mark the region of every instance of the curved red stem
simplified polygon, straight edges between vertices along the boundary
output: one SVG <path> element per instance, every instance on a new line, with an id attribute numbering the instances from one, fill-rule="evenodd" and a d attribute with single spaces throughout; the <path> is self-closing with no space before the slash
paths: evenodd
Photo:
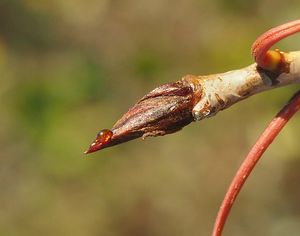
<path id="1" fill-rule="evenodd" d="M 213 231 L 212 236 L 220 236 L 232 206 L 243 185 L 258 161 L 262 155 L 288 121 L 300 108 L 300 89 L 291 99 L 285 107 L 278 113 L 258 139 L 248 154 L 235 175 L 227 191 L 217 215 Z M 270 68 L 270 61 L 268 57 L 268 51 L 275 43 L 288 36 L 300 31 L 300 19 L 276 27 L 269 30 L 256 39 L 252 46 L 251 51 L 255 61 L 261 68 L 269 70 Z"/>
<path id="2" fill-rule="evenodd" d="M 300 32 L 300 19 L 293 21 L 287 23 L 273 28 L 264 33 L 256 39 L 252 46 L 251 51 L 252 55 L 254 59 L 258 65 L 259 66 L 265 69 L 268 69 L 268 60 L 266 57 L 267 51 L 276 43 L 286 37 L 298 32 Z"/>
<path id="3" fill-rule="evenodd" d="M 212 236 L 220 236 L 228 215 L 233 204 L 238 194 L 250 173 L 262 155 L 288 121 L 300 108 L 300 89 L 274 118 L 270 123 L 265 130 L 261 135 L 246 157 L 244 161 L 238 170 L 233 179 L 225 196 L 218 213 L 216 219 L 213 231 Z"/>

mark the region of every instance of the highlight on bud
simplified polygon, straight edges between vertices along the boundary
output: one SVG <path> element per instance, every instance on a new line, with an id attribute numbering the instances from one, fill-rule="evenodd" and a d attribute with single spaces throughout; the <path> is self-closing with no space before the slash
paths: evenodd
<path id="1" fill-rule="evenodd" d="M 87 151 L 85 151 L 85 154 L 91 153 L 96 151 L 100 149 L 110 141 L 112 136 L 113 136 L 113 132 L 111 130 L 107 129 L 103 129 L 98 133 L 94 142 L 92 143 Z"/>
<path id="2" fill-rule="evenodd" d="M 88 154 L 102 149 L 108 147 L 135 139 L 140 137 L 144 138 L 150 136 L 159 136 L 176 132 L 193 121 L 194 121 L 192 110 L 195 104 L 200 100 L 202 90 L 195 76 L 185 76 L 182 80 L 175 82 L 163 85 L 153 90 L 141 99 L 122 116 L 116 123 L 110 131 L 106 129 L 99 132 L 96 138 L 85 153 Z"/>

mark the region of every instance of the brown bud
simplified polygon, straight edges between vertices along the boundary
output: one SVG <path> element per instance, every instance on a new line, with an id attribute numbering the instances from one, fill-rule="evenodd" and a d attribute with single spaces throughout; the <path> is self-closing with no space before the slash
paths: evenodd
<path id="1" fill-rule="evenodd" d="M 122 116 L 116 123 L 111 130 L 112 132 L 112 136 L 104 142 L 99 142 L 98 136 L 86 153 L 92 152 L 140 137 L 144 138 L 150 136 L 160 136 L 178 131 L 193 121 L 192 111 L 194 104 L 198 101 L 201 94 L 201 89 L 194 76 L 186 76 L 180 81 L 163 85 L 153 90 L 141 99 Z"/>

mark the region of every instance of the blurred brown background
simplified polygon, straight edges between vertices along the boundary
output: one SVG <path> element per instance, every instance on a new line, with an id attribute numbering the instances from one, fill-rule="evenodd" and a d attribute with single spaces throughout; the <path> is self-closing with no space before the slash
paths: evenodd
<path id="1" fill-rule="evenodd" d="M 176 134 L 157 138 L 150 138 L 145 141 L 137 140 L 87 156 L 82 154 L 100 129 L 109 127 L 139 98 L 153 88 L 163 83 L 179 80 L 185 74 L 205 74 L 222 72 L 251 64 L 250 47 L 255 37 L 270 27 L 299 18 L 300 2 L 289 0 L 284 1 L 274 0 L 253 1 L 233 0 L 202 1 L 190 0 L 43 0 L 1 0 L 0 5 L 0 105 L 1 109 L 0 142 L 1 147 L 0 172 L 0 235 L 11 236 L 53 235 L 94 236 L 183 236 L 210 235 L 219 205 L 232 177 L 249 149 L 265 126 L 298 87 L 292 86 L 258 95 L 220 113 L 216 117 L 192 124 Z M 266 153 L 241 192 L 226 225 L 224 235 L 300 235 L 300 149 L 299 142 L 300 122 L 298 114 L 291 121 Z M 285 50 L 300 50 L 300 35 L 296 35 L 276 45 Z"/>

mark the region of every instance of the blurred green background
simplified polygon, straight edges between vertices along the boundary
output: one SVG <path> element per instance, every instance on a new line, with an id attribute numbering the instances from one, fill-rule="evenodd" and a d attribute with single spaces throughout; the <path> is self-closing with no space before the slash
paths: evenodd
<path id="1" fill-rule="evenodd" d="M 11 236 L 53 235 L 94 236 L 183 236 L 210 235 L 218 208 L 231 179 L 247 152 L 267 123 L 298 88 L 294 86 L 279 89 L 255 96 L 220 113 L 216 117 L 189 125 L 180 132 L 169 136 L 134 141 L 87 156 L 82 154 L 100 129 L 112 127 L 115 121 L 139 98 L 160 84 L 178 80 L 185 74 L 207 74 L 221 72 L 245 66 L 251 63 L 250 47 L 256 36 L 273 26 L 299 18 L 300 2 L 289 0 L 284 1 L 274 0 L 253 1 L 231 0 L 204 1 L 188 0 L 43 0 L 1 0 L 0 5 L 0 143 L 1 147 L 0 170 L 0 235 Z M 224 235 L 300 235 L 300 150 L 299 141 L 300 123 L 298 114 L 291 121 L 266 153 L 241 192 L 226 225 Z M 298 34 L 276 45 L 285 50 L 300 50 Z"/>

